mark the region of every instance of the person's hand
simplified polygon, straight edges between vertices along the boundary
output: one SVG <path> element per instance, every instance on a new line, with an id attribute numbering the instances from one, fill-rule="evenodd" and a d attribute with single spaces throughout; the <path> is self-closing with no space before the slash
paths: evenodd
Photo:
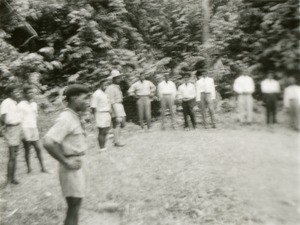
<path id="1" fill-rule="evenodd" d="M 67 159 L 66 159 L 65 163 L 68 169 L 75 170 L 77 170 L 81 168 L 81 163 L 82 165 L 81 159 L 77 158 L 69 158 Z"/>

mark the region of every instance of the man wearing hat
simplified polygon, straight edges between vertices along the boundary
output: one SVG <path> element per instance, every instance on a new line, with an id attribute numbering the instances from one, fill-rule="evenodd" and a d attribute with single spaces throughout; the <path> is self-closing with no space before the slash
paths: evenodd
<path id="1" fill-rule="evenodd" d="M 98 140 L 100 148 L 100 151 L 105 151 L 106 149 L 106 137 L 111 125 L 111 106 L 108 95 L 105 93 L 106 87 L 107 89 L 108 84 L 106 79 L 102 79 L 99 83 L 99 87 L 93 94 L 91 100 L 91 106 L 92 112 L 95 118 L 97 129 L 98 127 Z"/>
<path id="2" fill-rule="evenodd" d="M 193 109 L 195 105 L 196 92 L 195 85 L 190 82 L 190 75 L 186 68 L 183 68 L 181 74 L 183 78 L 183 82 L 184 83 L 179 86 L 177 95 L 178 100 L 182 102 L 182 106 L 184 118 L 184 129 L 189 130 L 188 116 L 190 117 L 194 130 L 196 127 L 196 123 L 194 109 Z"/>
<path id="3" fill-rule="evenodd" d="M 131 96 L 136 96 L 138 100 L 137 101 L 137 106 L 139 119 L 141 128 L 143 129 L 144 127 L 144 114 L 146 117 L 146 119 L 148 130 L 151 129 L 151 98 L 154 96 L 156 88 L 154 84 L 151 82 L 147 80 L 145 80 L 145 76 L 142 74 L 140 74 L 139 78 L 140 79 L 136 82 L 129 88 L 128 93 Z"/>
<path id="4" fill-rule="evenodd" d="M 59 177 L 63 195 L 65 197 L 68 207 L 65 220 L 64 225 L 78 225 L 79 210 L 81 205 L 82 199 L 85 195 L 85 151 L 87 150 L 88 146 L 84 124 L 81 115 L 86 111 L 89 106 L 89 101 L 88 88 L 83 85 L 74 84 L 67 87 L 65 93 L 67 103 L 67 107 L 59 116 L 55 123 L 46 134 L 43 141 L 44 146 L 48 153 L 59 162 Z"/>
<path id="5" fill-rule="evenodd" d="M 112 113 L 113 128 L 114 136 L 114 145 L 117 147 L 121 147 L 125 145 L 125 144 L 121 142 L 120 137 L 121 139 L 121 128 L 124 128 L 125 126 L 126 119 L 126 115 L 123 104 L 123 95 L 120 87 L 120 83 L 122 80 L 122 74 L 117 70 L 112 70 L 109 78 L 112 79 L 112 84 L 108 86 L 105 92 L 107 95 L 109 99 L 111 105 Z"/>
<path id="6" fill-rule="evenodd" d="M 202 113 L 203 123 L 204 128 L 207 128 L 205 112 L 207 107 L 211 118 L 212 126 L 214 128 L 216 128 L 214 116 L 213 103 L 216 97 L 215 87 L 213 78 L 207 76 L 205 72 L 203 70 L 199 70 L 195 73 L 198 79 L 196 82 L 196 102 L 197 102 Z"/>
<path id="7" fill-rule="evenodd" d="M 172 125 L 173 130 L 174 128 L 174 109 L 173 111 L 174 102 L 177 92 L 176 86 L 173 81 L 169 80 L 169 75 L 170 74 L 166 73 L 164 75 L 164 80 L 159 83 L 158 86 L 157 90 L 161 107 L 162 127 L 162 129 L 165 129 L 165 113 L 166 109 L 169 109 L 171 117 Z"/>

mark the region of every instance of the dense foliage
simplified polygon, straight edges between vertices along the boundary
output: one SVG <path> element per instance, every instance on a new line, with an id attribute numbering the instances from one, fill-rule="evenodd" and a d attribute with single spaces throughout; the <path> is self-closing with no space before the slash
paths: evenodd
<path id="1" fill-rule="evenodd" d="M 36 84 L 42 92 L 52 90 L 57 87 L 61 87 L 72 81 L 84 82 L 94 87 L 97 81 L 103 77 L 107 77 L 111 69 L 119 69 L 125 74 L 129 82 L 136 79 L 138 73 L 144 73 L 155 82 L 160 78 L 160 74 L 167 71 L 172 73 L 173 78 L 177 83 L 179 79 L 178 70 L 183 66 L 187 66 L 194 72 L 198 65 L 206 65 L 205 69 L 217 80 L 218 89 L 223 97 L 232 95 L 231 84 L 236 75 L 232 68 L 236 64 L 252 69 L 257 81 L 262 80 L 268 70 L 275 70 L 282 77 L 299 71 L 299 18 L 297 9 L 298 5 L 296 0 L 257 1 L 251 0 L 210 0 L 209 39 L 204 43 L 203 39 L 204 13 L 199 0 L 81 0 L 53 0 L 49 1 L 31 0 L 0 0 L 0 66 L 1 72 L 0 83 L 1 89 L 13 80 L 30 82 Z M 264 72 L 258 73 L 256 69 Z"/>

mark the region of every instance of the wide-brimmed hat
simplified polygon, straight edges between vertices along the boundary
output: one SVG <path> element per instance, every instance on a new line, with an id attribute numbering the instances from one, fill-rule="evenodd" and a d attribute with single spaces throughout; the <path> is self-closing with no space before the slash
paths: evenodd
<path id="1" fill-rule="evenodd" d="M 112 70 L 110 74 L 110 77 L 108 78 L 112 79 L 123 75 L 117 70 Z"/>

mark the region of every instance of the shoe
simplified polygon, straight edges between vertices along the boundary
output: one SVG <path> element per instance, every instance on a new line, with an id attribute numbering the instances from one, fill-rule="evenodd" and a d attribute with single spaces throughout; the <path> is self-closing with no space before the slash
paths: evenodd
<path id="1" fill-rule="evenodd" d="M 12 180 L 11 183 L 12 184 L 16 185 L 19 184 L 19 181 L 15 180 Z"/>
<path id="2" fill-rule="evenodd" d="M 190 129 L 191 128 L 187 127 L 183 129 L 186 131 L 190 131 Z"/>
<path id="3" fill-rule="evenodd" d="M 44 169 L 42 169 L 41 172 L 44 173 L 50 173 L 48 170 Z"/>
<path id="4" fill-rule="evenodd" d="M 117 143 L 114 143 L 114 146 L 118 147 L 122 147 L 126 145 L 123 143 L 119 143 L 121 142 Z"/>
<path id="5" fill-rule="evenodd" d="M 216 128 L 216 125 L 214 124 L 213 123 L 212 128 Z"/>

